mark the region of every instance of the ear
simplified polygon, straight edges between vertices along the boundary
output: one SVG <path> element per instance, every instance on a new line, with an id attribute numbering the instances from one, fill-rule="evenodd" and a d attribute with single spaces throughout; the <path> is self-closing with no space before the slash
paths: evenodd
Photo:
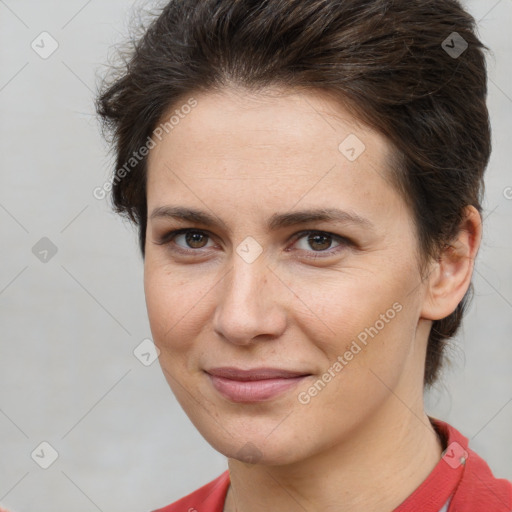
<path id="1" fill-rule="evenodd" d="M 470 285 L 474 267 L 474 262 L 480 245 L 482 233 L 482 222 L 479 212 L 472 206 L 466 206 L 465 215 L 455 239 L 442 251 L 437 260 L 432 264 L 427 280 L 427 287 L 421 317 L 430 320 L 439 320 L 448 316 L 452 313 L 463 298 Z"/>

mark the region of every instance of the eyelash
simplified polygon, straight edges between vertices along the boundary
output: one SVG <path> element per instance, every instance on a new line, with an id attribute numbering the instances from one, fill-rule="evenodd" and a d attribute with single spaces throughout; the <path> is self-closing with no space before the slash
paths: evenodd
<path id="1" fill-rule="evenodd" d="M 322 235 L 332 238 L 332 240 L 341 244 L 332 249 L 317 251 L 306 251 L 315 254 L 315 256 L 307 256 L 309 259 L 315 259 L 327 256 L 321 256 L 321 254 L 325 254 L 329 256 L 336 254 L 341 250 L 354 244 L 351 240 L 336 234 L 328 232 L 316 230 L 306 230 L 298 233 L 293 236 L 293 243 L 295 243 L 302 238 L 312 234 Z M 184 228 L 168 232 L 155 243 L 158 245 L 171 245 L 175 238 L 181 234 L 196 233 L 207 236 L 211 240 L 211 236 L 207 231 L 190 228 Z M 186 249 L 176 245 L 170 250 L 187 255 L 196 255 L 204 248 L 194 249 Z"/>

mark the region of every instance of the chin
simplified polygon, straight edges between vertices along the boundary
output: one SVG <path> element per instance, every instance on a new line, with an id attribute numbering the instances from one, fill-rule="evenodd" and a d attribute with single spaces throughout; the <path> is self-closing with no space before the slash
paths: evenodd
<path id="1" fill-rule="evenodd" d="M 273 420 L 265 422 L 261 421 L 255 421 L 251 428 L 244 428 L 240 426 L 223 425 L 225 430 L 220 426 L 212 431 L 212 420 L 205 419 L 203 424 L 196 424 L 196 428 L 209 444 L 217 451 L 227 457 L 248 464 L 257 464 L 273 466 L 291 464 L 308 456 L 308 445 L 299 439 L 310 437 L 306 432 L 301 436 L 283 425 L 276 427 L 279 423 Z"/>

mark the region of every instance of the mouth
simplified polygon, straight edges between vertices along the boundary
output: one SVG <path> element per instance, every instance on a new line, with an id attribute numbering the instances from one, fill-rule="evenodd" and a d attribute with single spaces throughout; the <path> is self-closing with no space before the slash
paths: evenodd
<path id="1" fill-rule="evenodd" d="M 212 385 L 219 394 L 230 401 L 240 403 L 251 403 L 265 401 L 269 400 L 291 390 L 311 374 L 303 372 L 272 368 L 256 368 L 247 370 L 231 367 L 224 367 L 222 368 L 214 368 L 206 371 Z"/>

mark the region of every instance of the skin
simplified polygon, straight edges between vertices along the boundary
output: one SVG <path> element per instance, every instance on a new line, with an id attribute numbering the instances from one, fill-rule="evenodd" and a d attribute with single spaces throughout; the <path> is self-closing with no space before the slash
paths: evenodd
<path id="1" fill-rule="evenodd" d="M 256 93 L 232 88 L 196 95 L 197 106 L 149 152 L 147 185 L 148 217 L 145 264 L 145 292 L 150 325 L 165 377 L 187 415 L 207 441 L 228 458 L 231 482 L 224 510 L 250 512 L 286 511 L 360 512 L 393 510 L 422 483 L 440 459 L 443 448 L 423 409 L 423 378 L 427 339 L 433 321 L 453 312 L 469 286 L 481 235 L 481 220 L 477 211 L 469 206 L 457 240 L 437 260 L 430 263 L 424 276 L 420 273 L 417 235 L 410 210 L 390 181 L 387 163 L 391 148 L 384 137 L 359 122 L 323 92 L 270 89 Z M 218 394 L 203 370 L 219 366 L 284 368 L 312 374 L 294 389 L 263 403 L 235 403 Z M 347 351 L 360 332 L 372 326 L 397 302 L 402 308 L 306 405 L 297 400 Z M 268 230 L 267 221 L 274 214 L 313 208 L 338 208 L 368 219 L 373 228 L 349 222 L 320 221 Z M 166 206 L 192 207 L 213 215 L 219 224 L 213 227 L 163 216 L 150 218 L 155 209 Z M 355 134 L 367 148 L 355 161 L 350 161 L 337 149 L 349 134 Z M 248 235 L 257 241 L 263 252 L 250 264 L 235 251 Z M 170 231 L 185 228 L 203 231 L 190 246 L 184 234 L 162 244 L 161 239 Z M 309 241 L 305 229 L 346 237 L 349 243 L 335 237 Z M 240 450 L 252 451 L 254 465 L 244 462 Z M 180 254 L 179 249 L 189 249 L 191 254 Z"/>

